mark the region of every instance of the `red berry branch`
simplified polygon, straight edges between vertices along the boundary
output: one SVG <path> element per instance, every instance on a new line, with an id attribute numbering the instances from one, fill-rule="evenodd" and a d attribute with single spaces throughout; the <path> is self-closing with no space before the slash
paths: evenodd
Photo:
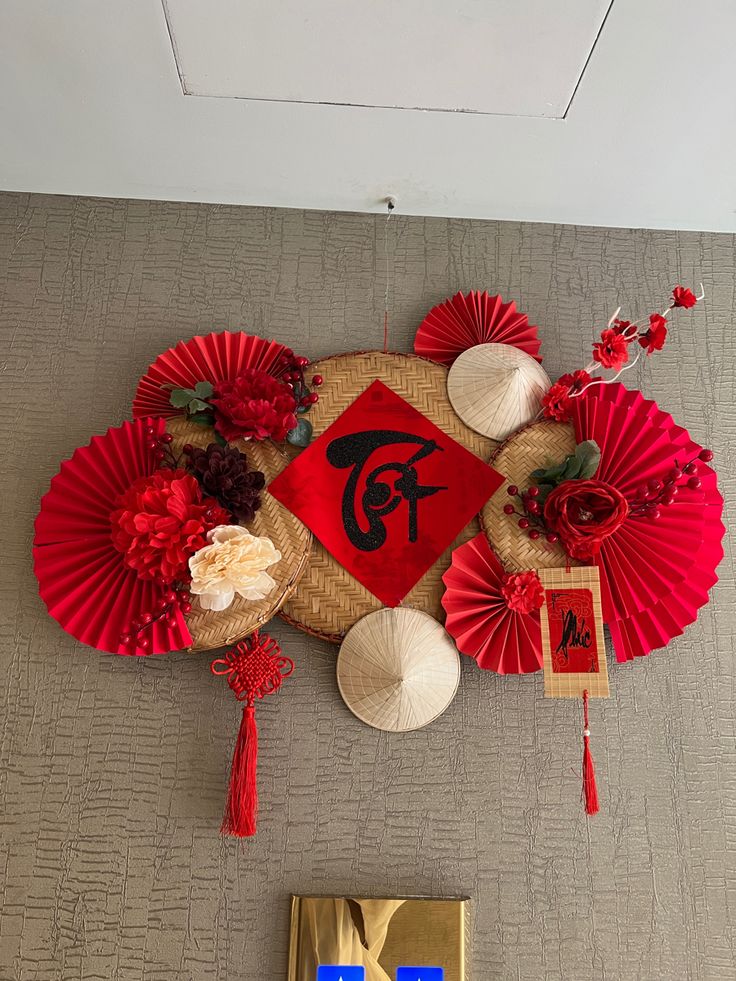
<path id="1" fill-rule="evenodd" d="M 713 452 L 709 449 L 702 449 L 699 454 L 681 468 L 677 461 L 663 480 L 654 478 L 639 489 L 635 498 L 629 504 L 629 514 L 636 516 L 645 516 L 655 520 L 661 516 L 661 507 L 666 507 L 674 503 L 680 488 L 686 486 L 695 491 L 701 486 L 701 480 L 698 474 L 698 460 L 707 463 L 713 459 Z"/>

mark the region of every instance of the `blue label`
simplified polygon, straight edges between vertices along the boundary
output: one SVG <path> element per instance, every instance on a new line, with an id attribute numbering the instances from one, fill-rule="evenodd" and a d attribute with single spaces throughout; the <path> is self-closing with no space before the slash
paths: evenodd
<path id="1" fill-rule="evenodd" d="M 444 969 L 440 967 L 420 967 L 406 966 L 397 968 L 396 981 L 444 981 Z"/>
<path id="2" fill-rule="evenodd" d="M 365 981 L 365 968 L 361 966 L 338 965 L 332 966 L 322 965 L 317 968 L 317 981 Z"/>

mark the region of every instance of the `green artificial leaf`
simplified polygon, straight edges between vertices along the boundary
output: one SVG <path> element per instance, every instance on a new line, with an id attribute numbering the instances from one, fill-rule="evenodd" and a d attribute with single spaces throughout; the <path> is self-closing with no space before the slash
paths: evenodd
<path id="1" fill-rule="evenodd" d="M 211 407 L 208 403 L 197 398 L 192 398 L 188 404 L 187 409 L 190 414 L 195 414 L 193 413 L 212 411 Z"/>
<path id="2" fill-rule="evenodd" d="M 211 410 L 206 412 L 202 411 L 196 412 L 188 417 L 190 421 L 203 426 L 212 427 L 214 423 L 214 416 Z"/>
<path id="3" fill-rule="evenodd" d="M 186 407 L 195 396 L 194 391 L 184 388 L 176 388 L 171 391 L 170 398 L 170 402 L 173 407 L 180 408 Z"/>
<path id="4" fill-rule="evenodd" d="M 593 440 L 587 440 L 578 444 L 576 448 L 575 455 L 580 463 L 580 470 L 578 475 L 580 479 L 589 479 L 593 477 L 597 470 L 600 462 L 601 452 L 597 443 Z"/>
<path id="5" fill-rule="evenodd" d="M 208 399 L 213 395 L 214 391 L 213 385 L 208 381 L 199 381 L 194 388 L 194 394 L 200 399 Z"/>
<path id="6" fill-rule="evenodd" d="M 581 462 L 575 454 L 567 456 L 560 482 L 579 478 L 581 470 Z"/>
<path id="7" fill-rule="evenodd" d="M 226 439 L 219 432 L 215 431 L 214 436 L 215 441 L 222 447 L 227 447 L 228 443 Z"/>
<path id="8" fill-rule="evenodd" d="M 311 422 L 307 419 L 302 417 L 299 418 L 295 427 L 287 433 L 287 441 L 291 444 L 300 447 L 307 447 L 311 441 L 313 429 Z"/>

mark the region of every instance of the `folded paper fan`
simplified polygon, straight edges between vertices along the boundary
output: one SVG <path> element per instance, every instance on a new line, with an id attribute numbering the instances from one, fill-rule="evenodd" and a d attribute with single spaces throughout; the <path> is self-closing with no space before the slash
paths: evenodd
<path id="1" fill-rule="evenodd" d="M 537 327 L 529 324 L 527 315 L 518 312 L 513 301 L 505 303 L 499 295 L 490 295 L 485 291 L 471 291 L 465 295 L 461 292 L 435 307 L 429 312 L 420 326 L 415 337 L 414 349 L 417 354 L 449 367 L 461 353 L 477 345 L 491 342 L 511 345 L 530 355 L 538 361 L 542 360 L 539 354 L 541 343 L 537 336 Z"/>
<path id="2" fill-rule="evenodd" d="M 537 671 L 543 667 L 539 612 L 517 613 L 508 607 L 501 591 L 504 573 L 503 568 L 491 549 L 485 535 L 481 533 L 454 551 L 451 565 L 443 577 L 446 589 L 441 602 L 447 614 L 445 626 L 454 639 L 460 652 L 476 659 L 481 668 L 492 670 L 500 674 L 521 674 Z"/>
<path id="3" fill-rule="evenodd" d="M 124 564 L 122 555 L 112 543 L 110 516 L 117 500 L 137 479 L 152 474 L 158 465 L 148 445 L 152 438 L 144 432 L 147 426 L 153 426 L 157 437 L 164 432 L 164 420 L 137 420 L 109 430 L 105 435 L 94 437 L 88 445 L 77 449 L 52 480 L 35 523 L 34 566 L 39 583 L 39 591 L 51 614 L 67 632 L 83 643 L 104 651 L 121 654 L 163 653 L 188 647 L 192 640 L 179 608 L 171 613 L 172 627 L 163 618 L 155 623 L 147 634 L 151 647 L 133 651 L 121 643 L 121 635 L 140 612 L 153 609 L 162 592 L 154 582 L 142 580 Z"/>
<path id="4" fill-rule="evenodd" d="M 460 673 L 460 664 L 456 648 L 444 628 L 430 615 L 408 608 L 384 608 L 362 618 L 347 632 L 340 649 L 337 665 L 337 679 L 340 692 L 348 708 L 362 721 L 375 728 L 397 732 L 410 731 L 427 725 L 444 712 L 456 694 Z"/>
<path id="5" fill-rule="evenodd" d="M 213 384 L 237 378 L 247 368 L 256 368 L 278 376 L 278 360 L 287 349 L 285 345 L 242 332 L 232 333 L 228 331 L 201 336 L 196 336 L 187 341 L 181 341 L 158 357 L 140 380 L 133 404 L 133 416 L 137 418 L 180 415 L 182 411 L 170 405 L 170 391 L 174 388 L 193 388 L 197 382 L 208 381 Z"/>
<path id="6" fill-rule="evenodd" d="M 620 383 L 591 388 L 586 398 L 573 403 L 572 418 L 577 441 L 594 439 L 601 449 L 601 460 L 595 477 L 616 487 L 630 503 L 640 498 L 649 483 L 665 480 L 671 470 L 695 462 L 697 473 L 691 487 L 687 477 L 678 484 L 676 498 L 667 506 L 658 507 L 656 519 L 632 511 L 618 530 L 604 541 L 595 561 L 600 571 L 604 621 L 609 625 L 618 661 L 629 660 L 663 646 L 696 619 L 699 608 L 707 601 L 708 591 L 717 580 L 716 569 L 723 555 L 722 501 L 714 471 L 698 458 L 701 448 L 670 416 L 637 392 L 627 391 Z"/>

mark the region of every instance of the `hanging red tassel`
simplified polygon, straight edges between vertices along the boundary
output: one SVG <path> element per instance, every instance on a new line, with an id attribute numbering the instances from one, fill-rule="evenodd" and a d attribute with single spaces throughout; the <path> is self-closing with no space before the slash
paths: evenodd
<path id="1" fill-rule="evenodd" d="M 583 693 L 584 719 L 584 730 L 583 734 L 584 740 L 583 763 L 583 793 L 585 801 L 586 815 L 593 815 L 599 812 L 599 802 L 595 775 L 594 764 L 589 744 L 590 738 L 588 702 L 588 693 L 586 689 Z"/>
<path id="2" fill-rule="evenodd" d="M 293 662 L 282 655 L 278 644 L 270 637 L 257 632 L 210 665 L 213 674 L 227 677 L 229 685 L 239 701 L 245 702 L 242 718 L 231 767 L 227 803 L 221 829 L 221 833 L 237 837 L 249 837 L 255 834 L 258 805 L 257 781 L 258 734 L 255 719 L 255 699 L 278 691 L 284 678 L 293 672 Z"/>

